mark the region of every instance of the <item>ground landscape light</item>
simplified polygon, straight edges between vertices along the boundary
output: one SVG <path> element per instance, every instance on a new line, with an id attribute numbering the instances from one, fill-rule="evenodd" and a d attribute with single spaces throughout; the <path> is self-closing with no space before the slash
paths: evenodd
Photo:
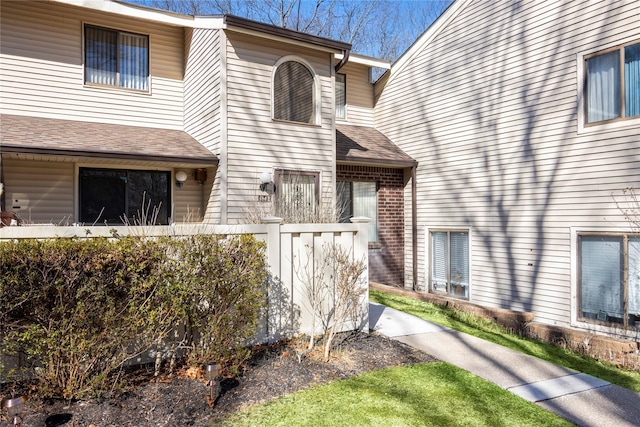
<path id="1" fill-rule="evenodd" d="M 213 364 L 208 364 L 205 369 L 205 373 L 208 381 L 209 392 L 207 396 L 207 402 L 212 409 L 219 392 L 218 375 L 218 369 L 217 365 Z"/>
<path id="2" fill-rule="evenodd" d="M 13 425 L 19 427 L 22 422 L 22 413 L 24 409 L 24 404 L 26 401 L 26 397 L 21 396 L 14 398 L 10 399 L 6 399 L 2 401 L 2 406 L 7 412 L 8 418 L 13 420 Z"/>

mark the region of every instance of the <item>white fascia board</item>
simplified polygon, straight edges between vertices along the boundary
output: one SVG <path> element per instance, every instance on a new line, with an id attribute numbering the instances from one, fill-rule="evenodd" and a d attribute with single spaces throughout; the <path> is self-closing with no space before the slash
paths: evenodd
<path id="1" fill-rule="evenodd" d="M 417 55 L 446 27 L 471 0 L 455 0 L 431 25 L 394 63 L 390 69 L 387 84 L 393 79 L 395 75 L 402 71 L 405 66 Z"/>
<path id="2" fill-rule="evenodd" d="M 390 69 L 391 65 L 389 61 L 382 59 L 372 57 L 358 54 L 350 53 L 348 59 L 348 63 L 351 63 L 363 65 L 374 68 Z M 336 59 L 340 61 L 343 57 L 343 54 L 336 54 Z"/>
<path id="3" fill-rule="evenodd" d="M 214 16 L 195 16 L 193 22 L 193 27 L 200 29 L 225 29 L 224 19 L 224 15 L 216 15 Z"/>
<path id="4" fill-rule="evenodd" d="M 48 0 L 50 1 L 84 8 L 92 10 L 111 13 L 158 22 L 170 25 L 184 27 L 193 27 L 193 17 L 191 16 L 157 10 L 140 6 L 105 0 Z"/>
<path id="5" fill-rule="evenodd" d="M 336 49 L 321 46 L 281 36 L 271 34 L 256 30 L 248 29 L 236 26 L 225 24 L 223 29 L 237 33 L 239 33 L 282 43 L 290 44 L 313 50 L 330 53 L 335 53 Z"/>

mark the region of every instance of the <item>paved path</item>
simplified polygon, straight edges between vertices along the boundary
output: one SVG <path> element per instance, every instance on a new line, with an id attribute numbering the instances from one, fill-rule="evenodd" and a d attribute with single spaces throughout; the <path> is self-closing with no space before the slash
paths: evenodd
<path id="1" fill-rule="evenodd" d="M 370 328 L 378 333 L 390 337 L 424 351 L 440 359 L 473 373 L 580 426 L 604 427 L 640 426 L 640 394 L 602 380 L 504 347 L 421 319 L 376 303 L 370 303 Z"/>

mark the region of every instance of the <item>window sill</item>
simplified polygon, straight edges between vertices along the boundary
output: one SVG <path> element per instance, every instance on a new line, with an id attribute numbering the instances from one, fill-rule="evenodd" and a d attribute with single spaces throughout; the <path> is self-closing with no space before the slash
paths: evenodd
<path id="1" fill-rule="evenodd" d="M 111 90 L 115 91 L 141 95 L 151 95 L 151 90 L 140 90 L 125 88 L 117 86 L 107 85 L 94 84 L 90 83 L 84 83 L 82 87 L 90 89 L 107 90 Z"/>
<path id="2" fill-rule="evenodd" d="M 578 130 L 578 135 L 584 135 L 604 133 L 615 131 L 633 129 L 640 128 L 640 117 L 633 117 L 635 118 L 623 119 L 619 119 L 608 121 L 592 123 L 593 124 L 580 124 Z"/>
<path id="3" fill-rule="evenodd" d="M 279 123 L 295 125 L 299 125 L 309 127 L 321 128 L 322 127 L 320 124 L 308 123 L 292 121 L 285 120 L 272 118 L 273 123 Z"/>

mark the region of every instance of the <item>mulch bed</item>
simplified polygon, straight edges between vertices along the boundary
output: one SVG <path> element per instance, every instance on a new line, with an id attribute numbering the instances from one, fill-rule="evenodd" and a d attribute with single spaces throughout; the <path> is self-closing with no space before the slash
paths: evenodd
<path id="1" fill-rule="evenodd" d="M 337 343 L 328 362 L 323 361 L 321 346 L 301 357 L 305 342 L 293 341 L 258 347 L 238 378 L 221 380 L 221 392 L 213 409 L 205 402 L 208 391 L 204 378 L 194 378 L 193 372 L 181 370 L 170 376 L 166 375 L 154 379 L 152 370 L 139 369 L 131 374 L 132 386 L 128 389 L 110 397 L 72 402 L 56 400 L 31 399 L 27 405 L 23 426 L 71 426 L 75 427 L 148 426 L 206 426 L 240 409 L 303 389 L 356 375 L 365 372 L 389 367 L 436 361 L 432 356 L 398 342 L 376 334 L 352 333 L 336 337 Z M 6 386 L 0 390 L 0 396 L 6 397 L 8 391 Z"/>

